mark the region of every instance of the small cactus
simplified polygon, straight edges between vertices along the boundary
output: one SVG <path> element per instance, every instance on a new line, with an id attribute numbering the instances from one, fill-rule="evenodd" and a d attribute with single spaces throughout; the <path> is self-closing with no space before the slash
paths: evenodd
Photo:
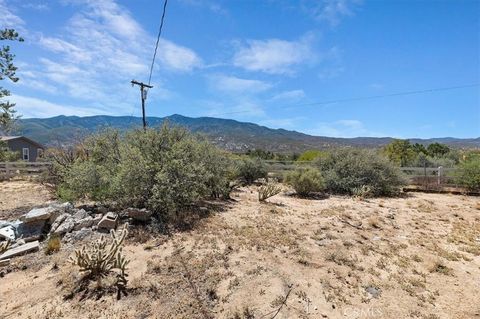
<path id="1" fill-rule="evenodd" d="M 258 191 L 259 201 L 264 201 L 269 198 L 278 194 L 281 192 L 281 188 L 275 183 L 273 183 L 269 182 L 268 184 L 262 185 L 258 187 Z"/>
<path id="2" fill-rule="evenodd" d="M 129 262 L 123 254 L 121 246 L 128 233 L 127 229 L 125 226 L 118 234 L 113 230 L 111 230 L 112 243 L 108 246 L 108 242 L 104 236 L 95 242 L 91 243 L 89 246 L 84 246 L 80 249 L 75 251 L 75 256 L 70 257 L 69 261 L 75 265 L 79 266 L 81 271 L 89 271 L 92 278 L 109 275 L 110 271 L 115 269 L 119 270 L 118 279 L 126 285 L 125 273 L 126 267 Z"/>

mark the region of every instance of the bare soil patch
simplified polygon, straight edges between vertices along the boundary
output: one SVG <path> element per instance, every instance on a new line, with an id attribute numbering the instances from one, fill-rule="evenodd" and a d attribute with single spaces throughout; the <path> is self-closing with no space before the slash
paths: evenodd
<path id="1" fill-rule="evenodd" d="M 28 211 L 32 208 L 47 204 L 52 199 L 52 195 L 48 188 L 36 182 L 25 180 L 13 180 L 9 181 L 0 181 L 0 219 L 13 219 Z"/>
<path id="2" fill-rule="evenodd" d="M 415 193 L 401 198 L 360 200 L 335 196 L 323 199 L 305 199 L 282 195 L 277 195 L 260 204 L 255 188 L 244 188 L 232 194 L 235 201 L 224 203 L 224 209 L 198 221 L 192 229 L 170 235 L 148 234 L 138 231 L 139 240 L 128 239 L 124 251 L 130 260 L 129 271 L 128 296 L 116 301 L 115 294 L 103 289 L 105 282 L 95 283 L 100 294 L 83 299 L 78 295 L 68 296 L 75 288 L 80 277 L 76 268 L 67 263 L 67 258 L 80 243 L 62 246 L 58 253 L 46 257 L 42 251 L 15 259 L 12 265 L 0 270 L 4 274 L 0 279 L 0 317 L 13 318 L 271 318 L 391 318 L 475 318 L 480 316 L 478 298 L 480 271 L 480 198 L 456 195 Z"/>

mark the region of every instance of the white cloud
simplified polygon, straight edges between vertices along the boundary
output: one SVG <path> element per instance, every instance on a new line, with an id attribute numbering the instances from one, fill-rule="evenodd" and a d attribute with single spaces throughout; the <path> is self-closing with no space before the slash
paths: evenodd
<path id="1" fill-rule="evenodd" d="M 300 89 L 296 89 L 298 90 L 292 90 L 281 92 L 275 95 L 270 99 L 273 101 L 280 101 L 284 100 L 291 101 L 297 101 L 302 99 L 306 96 L 304 91 Z"/>
<path id="2" fill-rule="evenodd" d="M 43 3 L 26 2 L 26 3 L 21 4 L 22 8 L 34 10 L 39 11 L 48 11 L 50 8 L 48 4 L 41 2 Z"/>
<path id="3" fill-rule="evenodd" d="M 296 41 L 288 41 L 279 39 L 257 40 L 249 40 L 245 44 L 240 46 L 233 58 L 233 64 L 238 67 L 251 71 L 260 71 L 272 74 L 289 74 L 293 73 L 293 67 L 302 64 L 314 61 L 316 58 L 312 48 L 313 37 L 308 35 Z"/>
<path id="4" fill-rule="evenodd" d="M 332 122 L 323 122 L 317 123 L 316 127 L 305 132 L 308 134 L 319 136 L 340 137 L 357 137 L 380 136 L 386 136 L 378 132 L 374 132 L 367 129 L 361 121 L 352 119 L 345 119 Z"/>
<path id="5" fill-rule="evenodd" d="M 19 113 L 20 114 L 25 117 L 37 117 L 41 118 L 55 116 L 60 114 L 67 115 L 87 116 L 94 115 L 105 114 L 105 110 L 93 108 L 86 108 L 68 105 L 62 105 L 54 103 L 41 99 L 34 98 L 20 95 L 13 94 L 9 99 L 11 102 L 16 103 L 16 108 Z"/>
<path id="6" fill-rule="evenodd" d="M 194 51 L 185 47 L 180 46 L 166 40 L 161 40 L 159 44 L 159 58 L 163 63 L 163 64 L 172 69 L 182 71 L 190 71 L 197 67 L 202 66 L 202 61 Z"/>
<path id="7" fill-rule="evenodd" d="M 319 20 L 328 22 L 330 25 L 335 26 L 339 24 L 342 18 L 348 16 L 353 16 L 355 7 L 361 3 L 361 0 L 322 0 L 317 4 L 313 7 L 308 8 L 312 15 Z"/>
<path id="8" fill-rule="evenodd" d="M 210 85 L 214 90 L 226 93 L 230 93 L 237 94 L 241 93 L 252 94 L 262 92 L 272 87 L 272 84 L 260 80 L 244 79 L 232 76 L 220 75 L 214 75 L 209 77 Z"/>
<path id="9" fill-rule="evenodd" d="M 18 31 L 23 31 L 23 25 L 25 24 L 24 20 L 15 14 L 8 8 L 5 0 L 0 0 L 0 24 L 1 28 L 14 28 Z"/>
<path id="10" fill-rule="evenodd" d="M 63 53 L 70 58 L 71 58 L 76 62 L 87 62 L 91 61 L 91 55 L 87 51 L 80 48 L 68 42 L 58 38 L 44 37 L 42 36 L 39 41 L 40 45 L 49 50 L 56 53 Z"/>
<path id="11" fill-rule="evenodd" d="M 36 43 L 50 54 L 40 56 L 37 63 L 26 64 L 18 71 L 27 70 L 19 84 L 59 97 L 74 98 L 78 103 L 91 105 L 97 109 L 115 109 L 117 114 L 138 114 L 139 92 L 130 86 L 130 79 L 144 80 L 148 78 L 152 55 L 156 38 L 148 34 L 132 16 L 129 11 L 112 0 L 97 1 L 91 0 L 63 0 L 62 4 L 76 6 L 76 12 L 67 22 L 62 32 L 53 36 L 36 35 Z M 162 38 L 159 45 L 155 68 L 175 72 L 187 72 L 202 66 L 202 61 L 194 51 Z M 150 102 L 172 98 L 173 94 L 164 86 L 163 81 L 153 72 L 152 83 L 155 87 L 149 96 Z M 67 112 L 65 108 L 56 107 L 57 112 L 61 110 Z M 0 0 L 0 10 L 2 10 L 3 0 Z"/>

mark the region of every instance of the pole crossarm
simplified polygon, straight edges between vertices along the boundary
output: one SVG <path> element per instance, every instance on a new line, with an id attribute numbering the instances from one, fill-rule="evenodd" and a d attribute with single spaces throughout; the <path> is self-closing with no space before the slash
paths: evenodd
<path id="1" fill-rule="evenodd" d="M 153 86 L 151 85 L 146 84 L 142 82 L 139 82 L 135 80 L 132 80 L 131 83 L 133 85 L 138 85 L 142 88 L 153 88 Z"/>
<path id="2" fill-rule="evenodd" d="M 143 124 L 143 128 L 146 129 L 147 125 L 145 113 L 145 109 L 146 91 L 145 89 L 148 88 L 154 88 L 151 85 L 136 81 L 137 80 L 132 80 L 131 82 L 132 86 L 137 85 L 140 87 L 141 94 L 142 110 Z"/>

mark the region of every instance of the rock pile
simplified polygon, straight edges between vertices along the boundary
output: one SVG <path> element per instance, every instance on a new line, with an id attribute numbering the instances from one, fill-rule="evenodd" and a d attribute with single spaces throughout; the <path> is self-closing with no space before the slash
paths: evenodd
<path id="1" fill-rule="evenodd" d="M 19 218 L 18 220 L 9 222 L 0 220 L 0 241 L 9 240 L 12 244 L 10 248 L 0 256 L 0 261 L 10 257 L 17 251 L 23 252 L 22 246 L 28 243 L 37 243 L 29 245 L 25 252 L 32 251 L 38 248 L 39 241 L 54 235 L 62 237 L 65 242 L 80 240 L 86 237 L 94 231 L 108 231 L 117 227 L 120 221 L 119 219 L 145 222 L 149 220 L 151 216 L 151 212 L 145 209 L 138 209 L 130 208 L 120 213 L 110 212 L 103 206 L 84 206 L 81 208 L 76 208 L 70 203 L 54 203 L 46 207 L 38 208 L 33 209 Z"/>

